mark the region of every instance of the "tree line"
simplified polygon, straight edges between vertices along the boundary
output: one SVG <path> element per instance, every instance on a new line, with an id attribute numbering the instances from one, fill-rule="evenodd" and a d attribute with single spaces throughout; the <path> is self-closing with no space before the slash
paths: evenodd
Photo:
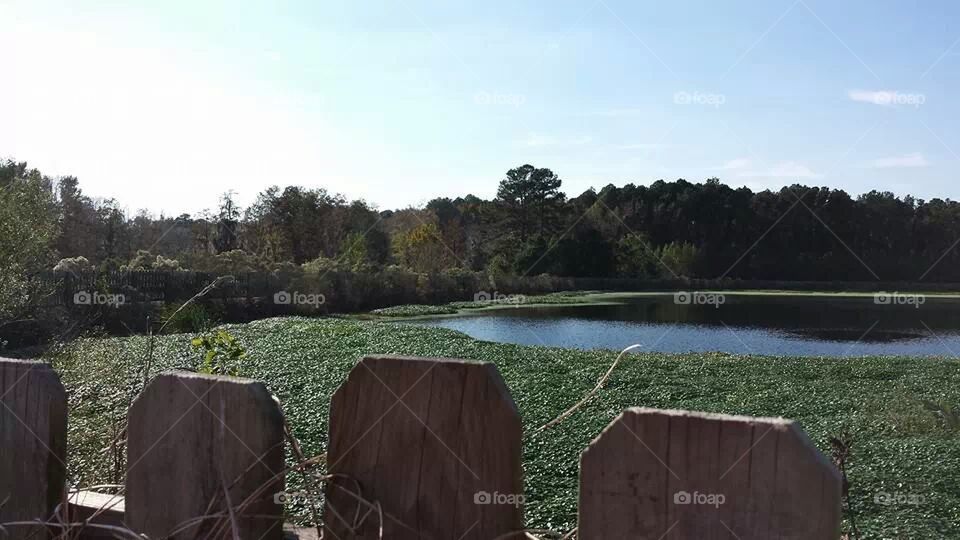
<path id="1" fill-rule="evenodd" d="M 422 207 L 385 210 L 317 187 L 269 186 L 246 209 L 237 204 L 233 192 L 223 193 L 214 210 L 194 215 L 156 216 L 144 211 L 127 214 L 116 200 L 85 195 L 76 176 L 51 178 L 24 163 L 8 160 L 0 164 L 0 294 L 17 296 L 18 283 L 32 272 L 53 269 L 134 270 L 152 268 L 216 272 L 281 271 L 285 268 L 373 270 L 395 265 L 422 274 L 458 269 L 522 276 L 546 273 L 559 276 L 657 278 L 687 277 L 835 281 L 960 281 L 960 256 L 955 248 L 960 237 L 960 206 L 949 199 L 924 200 L 875 191 L 853 197 L 842 190 L 798 184 L 757 192 L 744 187 L 735 189 L 712 177 L 700 183 L 677 180 L 589 189 L 572 198 L 564 194 L 558 173 L 528 164 L 506 171 L 492 200 L 469 195 L 435 198 Z"/>

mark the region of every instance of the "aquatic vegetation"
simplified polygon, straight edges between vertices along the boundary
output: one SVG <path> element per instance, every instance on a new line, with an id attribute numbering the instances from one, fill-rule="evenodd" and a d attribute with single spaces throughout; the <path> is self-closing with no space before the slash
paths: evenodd
<path id="1" fill-rule="evenodd" d="M 524 449 L 527 525 L 565 531 L 575 526 L 579 452 L 625 407 L 643 406 L 765 416 L 782 416 L 797 419 L 824 454 L 831 454 L 830 436 L 846 432 L 855 442 L 845 469 L 851 486 L 848 501 L 856 511 L 856 523 L 865 538 L 936 538 L 960 536 L 960 436 L 935 421 L 912 422 L 907 430 L 891 423 L 892 410 L 901 406 L 923 409 L 904 396 L 960 403 L 960 360 L 945 358 L 922 359 L 901 357 L 811 358 L 744 356 L 714 353 L 688 354 L 637 353 L 624 359 L 599 393 L 562 423 L 535 436 L 531 432 L 557 416 L 591 390 L 613 361 L 617 352 L 521 346 L 478 341 L 455 331 L 393 322 L 334 319 L 277 318 L 224 327 L 247 352 L 238 374 L 264 381 L 282 402 L 285 413 L 307 456 L 325 452 L 329 398 L 360 356 L 373 353 L 467 358 L 495 362 L 506 381 L 519 408 L 527 433 Z M 81 340 L 52 358 L 70 394 L 70 475 L 79 486 L 113 481 L 116 465 L 103 450 L 115 436 L 115 421 L 123 415 L 129 397 L 137 391 L 139 371 L 150 338 L 138 337 Z M 189 334 L 155 336 L 152 371 L 197 364 Z M 922 504 L 901 504 L 887 494 L 908 494 Z M 291 489 L 297 489 L 297 478 L 290 477 Z"/>

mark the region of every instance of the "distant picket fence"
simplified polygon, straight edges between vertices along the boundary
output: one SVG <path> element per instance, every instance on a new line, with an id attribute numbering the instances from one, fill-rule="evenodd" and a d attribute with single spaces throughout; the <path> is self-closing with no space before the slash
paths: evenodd
<path id="1" fill-rule="evenodd" d="M 72 494 L 67 517 L 54 517 L 65 496 L 67 402 L 57 375 L 44 363 L 0 359 L 0 523 L 12 540 L 27 540 L 46 527 L 55 535 L 69 528 L 71 537 L 226 538 L 249 540 L 280 540 L 284 534 L 282 501 L 304 495 L 285 492 L 284 425 L 281 407 L 260 381 L 168 371 L 154 378 L 131 405 L 128 418 L 125 497 L 88 493 Z M 493 364 L 450 359 L 372 356 L 361 359 L 331 399 L 322 520 L 323 539 L 500 539 L 524 537 L 521 421 L 511 395 Z M 794 422 L 784 420 L 631 407 L 614 419 L 581 454 L 577 538 L 588 540 L 636 538 L 663 539 L 838 539 L 841 514 L 841 476 Z"/>
<path id="2" fill-rule="evenodd" d="M 218 274 L 203 272 L 155 270 L 117 271 L 43 272 L 34 277 L 34 281 L 42 293 L 41 304 L 47 306 L 69 306 L 77 304 L 75 295 L 97 291 L 107 294 L 123 294 L 125 303 L 150 302 L 171 302 L 187 300 L 218 279 Z M 268 273 L 244 272 L 233 275 L 231 280 L 222 283 L 208 296 L 221 299 L 249 299 L 266 296 L 280 289 L 279 279 Z"/>

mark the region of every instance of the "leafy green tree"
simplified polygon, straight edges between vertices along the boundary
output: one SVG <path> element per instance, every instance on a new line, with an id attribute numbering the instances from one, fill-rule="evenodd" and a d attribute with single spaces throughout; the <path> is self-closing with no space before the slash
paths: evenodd
<path id="1" fill-rule="evenodd" d="M 184 270 L 177 259 L 167 258 L 158 254 L 155 260 L 150 267 L 155 270 L 176 271 Z"/>
<path id="2" fill-rule="evenodd" d="M 214 213 L 156 217 L 143 210 L 128 217 L 117 200 L 92 198 L 84 194 L 76 177 L 63 177 L 54 182 L 24 164 L 8 161 L 0 163 L 0 181 L 8 188 L 2 199 L 4 265 L 14 270 L 2 273 L 8 282 L 31 272 L 20 261 L 35 261 L 38 255 L 51 255 L 38 268 L 50 268 L 59 257 L 83 257 L 98 269 L 115 269 L 130 261 L 134 268 L 170 267 L 169 260 L 200 271 L 218 267 L 271 268 L 286 263 L 299 270 L 302 265 L 371 270 L 398 263 L 422 272 L 462 267 L 477 271 L 488 269 L 516 274 L 545 272 L 575 276 L 659 276 L 688 275 L 750 279 L 858 281 L 879 279 L 960 282 L 960 203 L 947 199 L 923 200 L 876 190 L 853 198 L 842 190 L 796 184 L 756 193 L 745 187 L 733 189 L 714 177 L 697 184 L 683 179 L 589 189 L 568 200 L 560 190 L 561 178 L 551 170 L 526 164 L 506 172 L 493 201 L 472 196 L 433 199 L 423 207 L 379 211 L 362 200 L 348 201 L 323 189 L 294 186 L 268 188 L 243 212 L 228 191 Z M 23 300 L 30 294 L 11 282 L 0 294 Z M 643 231 L 643 243 L 631 237 L 633 231 Z M 642 245 L 657 246 L 655 255 Z"/>
<path id="3" fill-rule="evenodd" d="M 402 265 L 418 272 L 435 272 L 455 265 L 450 263 L 452 258 L 446 246 L 444 246 L 440 238 L 440 232 L 437 226 L 431 223 L 425 223 L 396 238 L 394 244 L 395 256 Z"/>
<path id="4" fill-rule="evenodd" d="M 537 235 L 522 243 L 516 257 L 514 268 L 514 274 L 519 275 L 535 275 L 543 273 L 556 273 L 555 262 L 558 252 L 554 250 L 547 240 L 541 236 Z"/>
<path id="5" fill-rule="evenodd" d="M 510 261 L 502 254 L 497 254 L 490 259 L 486 267 L 486 272 L 491 278 L 496 279 L 511 274 L 511 268 Z"/>
<path id="6" fill-rule="evenodd" d="M 341 252 L 340 259 L 354 271 L 360 271 L 366 268 L 369 262 L 367 244 L 367 240 L 364 234 L 357 232 L 347 236 L 340 251 Z"/>
<path id="7" fill-rule="evenodd" d="M 615 266 L 614 244 L 597 229 L 587 224 L 582 224 L 573 229 L 571 233 L 557 243 L 553 250 L 556 261 L 553 273 L 563 276 L 588 277 L 609 277 L 614 274 Z"/>
<path id="8" fill-rule="evenodd" d="M 221 195 L 219 208 L 216 221 L 216 231 L 213 242 L 216 253 L 220 253 L 232 251 L 238 248 L 239 243 L 237 231 L 239 226 L 239 220 L 241 212 L 235 201 L 235 193 L 232 189 Z"/>
<path id="9" fill-rule="evenodd" d="M 645 236 L 641 234 L 631 233 L 620 239 L 615 247 L 616 259 L 616 271 L 619 276 L 635 278 L 650 278 L 658 275 L 659 264 L 656 251 Z"/>
<path id="10" fill-rule="evenodd" d="M 698 250 L 692 244 L 672 242 L 668 244 L 660 247 L 657 254 L 661 262 L 666 268 L 662 268 L 661 277 L 668 278 L 672 278 L 677 276 L 686 277 L 693 277 L 698 257 Z M 672 269 L 671 273 L 667 268 Z"/>
<path id="11" fill-rule="evenodd" d="M 138 250 L 135 255 L 127 264 L 123 269 L 132 271 L 143 270 L 147 270 L 151 268 L 152 264 L 155 260 L 155 256 L 146 250 Z"/>
<path id="12" fill-rule="evenodd" d="M 123 211 L 119 208 L 119 203 L 113 199 L 99 200 L 95 206 L 96 230 L 96 260 L 105 261 L 128 257 L 130 248 L 130 232 L 128 223 Z"/>
<path id="13" fill-rule="evenodd" d="M 60 233 L 56 241 L 56 248 L 63 256 L 83 256 L 93 261 L 97 256 L 98 233 L 97 220 L 97 211 L 92 200 L 84 194 L 80 188 L 78 178 L 71 176 L 61 177 L 57 182 L 57 193 L 59 198 L 60 220 Z"/>
<path id="14" fill-rule="evenodd" d="M 239 249 L 236 249 L 218 254 L 211 259 L 209 267 L 203 268 L 203 270 L 213 272 L 221 275 L 236 274 L 250 272 L 257 272 L 265 269 L 262 263 L 257 257 L 250 253 Z"/>
<path id="15" fill-rule="evenodd" d="M 58 230 L 57 215 L 51 181 L 34 169 L 27 170 L 26 163 L 16 163 L 8 160 L 0 164 L 0 319 L 19 313 L 29 305 L 33 291 L 29 276 L 49 266 L 54 259 L 53 247 Z"/>
<path id="16" fill-rule="evenodd" d="M 541 237 L 546 234 L 555 211 L 566 196 L 559 191 L 562 181 L 551 169 L 539 168 L 526 164 L 517 168 L 509 170 L 499 186 L 496 199 L 506 211 L 508 224 L 518 232 L 521 242 L 525 242 L 530 234 L 535 230 Z"/>
<path id="17" fill-rule="evenodd" d="M 177 260 L 159 255 L 155 256 L 148 251 L 144 250 L 138 250 L 135 256 L 121 269 L 131 271 L 154 270 L 159 270 L 178 271 L 183 269 Z"/>

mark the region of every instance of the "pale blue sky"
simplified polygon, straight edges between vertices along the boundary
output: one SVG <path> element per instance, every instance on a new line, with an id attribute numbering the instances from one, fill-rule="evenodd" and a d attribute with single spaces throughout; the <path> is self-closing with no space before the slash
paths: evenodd
<path id="1" fill-rule="evenodd" d="M 0 156 L 24 159 L 52 174 L 76 174 L 89 195 L 115 197 L 131 210 L 142 207 L 171 214 L 215 206 L 218 193 L 234 188 L 244 203 L 269 184 L 320 186 L 390 208 L 469 193 L 490 198 L 505 170 L 526 162 L 556 170 L 572 196 L 591 186 L 683 178 L 696 182 L 715 175 L 730 185 L 762 189 L 796 182 L 841 187 L 856 195 L 872 188 L 919 196 L 960 198 L 956 174 L 959 158 L 960 6 L 954 2 L 771 0 L 744 2 L 634 2 L 609 0 L 482 2 L 405 0 L 322 2 L 92 1 L 53 2 L 0 0 L 0 52 L 5 62 L 0 89 Z"/>

